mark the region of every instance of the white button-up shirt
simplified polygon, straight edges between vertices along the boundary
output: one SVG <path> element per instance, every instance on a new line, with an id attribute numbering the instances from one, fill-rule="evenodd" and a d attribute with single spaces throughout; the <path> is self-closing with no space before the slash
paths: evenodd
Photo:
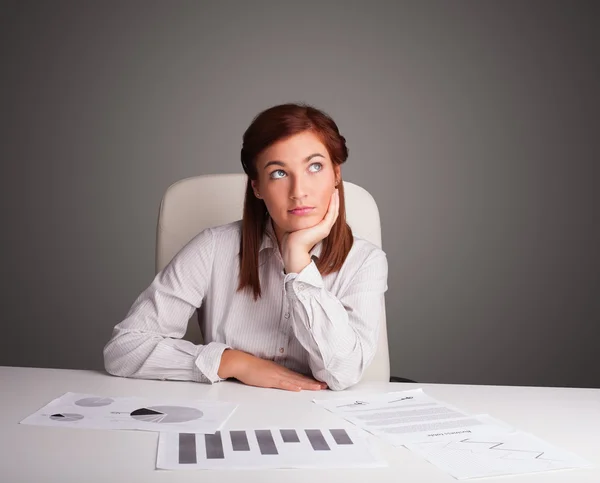
<path id="1" fill-rule="evenodd" d="M 114 328 L 112 337 L 104 349 L 105 368 L 109 373 L 120 376 L 153 379 L 188 380 L 213 383 L 221 380 L 217 374 L 223 351 L 228 348 L 241 350 L 325 382 L 332 389 L 343 389 L 357 383 L 375 355 L 384 293 L 387 289 L 387 261 L 385 253 L 370 242 L 355 236 L 353 245 L 340 271 L 322 277 L 314 262 L 321 254 L 321 242 L 310 251 L 313 261 L 299 273 L 286 274 L 270 219 L 259 252 L 259 273 L 262 295 L 256 302 L 250 290 L 238 291 L 241 221 L 204 230 L 183 247 L 134 302 L 125 319 Z M 191 314 L 202 306 L 201 330 L 205 345 L 197 345 L 183 339 Z"/>

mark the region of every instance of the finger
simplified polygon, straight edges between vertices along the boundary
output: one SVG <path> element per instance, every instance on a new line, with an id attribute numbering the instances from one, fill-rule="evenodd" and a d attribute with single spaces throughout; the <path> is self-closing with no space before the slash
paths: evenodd
<path id="1" fill-rule="evenodd" d="M 321 383 L 311 378 L 301 376 L 294 379 L 294 384 L 298 384 L 303 390 L 321 390 L 322 388 Z"/>
<path id="2" fill-rule="evenodd" d="M 335 202 L 335 216 L 334 221 L 337 220 L 338 216 L 339 216 L 340 200 L 339 189 L 336 189 Z"/>
<path id="3" fill-rule="evenodd" d="M 334 224 L 338 214 L 338 209 L 337 202 L 338 204 L 337 195 L 337 188 L 332 195 L 328 209 L 326 214 L 321 223 L 328 230 L 327 232 L 328 234 Z"/>
<path id="4" fill-rule="evenodd" d="M 317 390 L 321 388 L 321 382 L 317 381 L 311 377 L 305 376 L 289 369 L 285 368 L 285 373 L 281 375 L 281 380 L 289 381 L 289 382 L 302 388 L 303 389 L 308 389 Z"/>
<path id="5" fill-rule="evenodd" d="M 339 210 L 338 206 L 334 206 L 332 210 L 328 213 L 324 221 L 326 224 L 326 229 L 327 231 L 326 236 L 330 233 L 339 215 Z"/>
<path id="6" fill-rule="evenodd" d="M 337 220 L 338 213 L 339 215 L 340 201 L 340 193 L 338 188 L 336 188 L 335 191 L 335 217 Z"/>
<path id="7" fill-rule="evenodd" d="M 296 383 L 289 380 L 284 379 L 280 380 L 279 380 L 278 384 L 277 384 L 272 387 L 276 388 L 296 392 L 302 391 L 302 387 Z"/>
<path id="8" fill-rule="evenodd" d="M 320 383 L 316 382 L 311 382 L 313 383 L 302 383 L 300 386 L 302 390 L 317 391 L 319 391 L 323 389 Z"/>
<path id="9" fill-rule="evenodd" d="M 319 391 L 323 390 L 323 389 L 320 384 L 319 384 L 305 388 L 303 388 L 303 390 L 314 391 Z"/>
<path id="10" fill-rule="evenodd" d="M 316 380 L 314 381 L 317 382 L 321 388 L 322 389 L 327 389 L 328 387 L 327 383 L 322 381 Z"/>
<path id="11" fill-rule="evenodd" d="M 331 198 L 329 207 L 330 211 L 335 211 L 335 208 L 338 201 L 338 190 L 339 189 L 335 188 Z"/>
<path id="12" fill-rule="evenodd" d="M 281 380 L 286 380 L 291 382 L 295 385 L 299 386 L 303 389 L 312 390 L 316 390 L 327 389 L 327 384 L 323 382 L 315 380 L 314 378 L 299 373 L 287 368 L 280 366 L 283 371 L 284 371 L 282 375 Z"/>
<path id="13" fill-rule="evenodd" d="M 331 203 L 329 209 L 324 217 L 318 224 L 311 228 L 305 229 L 307 237 L 310 237 L 312 245 L 328 236 L 332 228 L 335 221 L 332 210 L 332 206 Z"/>

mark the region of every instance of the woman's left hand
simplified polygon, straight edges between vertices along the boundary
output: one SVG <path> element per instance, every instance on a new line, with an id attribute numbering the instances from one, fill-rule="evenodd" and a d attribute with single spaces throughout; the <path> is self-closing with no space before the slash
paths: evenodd
<path id="1" fill-rule="evenodd" d="M 309 253 L 313 246 L 328 236 L 339 214 L 339 193 L 337 187 L 332 194 L 327 212 L 323 219 L 319 223 L 312 227 L 284 234 L 281 241 L 282 252 L 282 256 L 286 273 L 298 273 L 308 265 L 311 261 Z"/>

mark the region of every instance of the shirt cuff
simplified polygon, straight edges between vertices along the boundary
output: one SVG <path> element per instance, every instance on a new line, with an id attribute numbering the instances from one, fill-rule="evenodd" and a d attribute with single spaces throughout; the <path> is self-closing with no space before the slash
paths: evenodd
<path id="1" fill-rule="evenodd" d="M 194 377 L 200 376 L 197 380 L 201 381 L 204 377 L 211 383 L 219 382 L 225 380 L 218 376 L 218 370 L 220 366 L 221 358 L 224 350 L 232 348 L 225 344 L 217 342 L 212 342 L 203 346 L 201 351 L 194 364 Z"/>
<path id="2" fill-rule="evenodd" d="M 293 298 L 298 298 L 309 294 L 312 289 L 320 289 L 324 287 L 324 283 L 321 275 L 313 259 L 299 274 L 293 273 L 286 274 L 284 280 L 285 288 L 287 295 Z"/>

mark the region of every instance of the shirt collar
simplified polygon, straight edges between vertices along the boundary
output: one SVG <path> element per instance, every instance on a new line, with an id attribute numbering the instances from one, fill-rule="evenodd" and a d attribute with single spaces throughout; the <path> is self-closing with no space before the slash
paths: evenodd
<path id="1" fill-rule="evenodd" d="M 276 235 L 272 223 L 271 217 L 268 217 L 265 224 L 265 228 L 261 245 L 259 249 L 259 253 L 268 248 L 274 249 L 278 249 L 278 245 Z M 320 258 L 322 252 L 322 248 L 323 242 L 319 241 L 310 251 L 309 253 L 311 257 L 313 256 L 317 258 Z"/>

